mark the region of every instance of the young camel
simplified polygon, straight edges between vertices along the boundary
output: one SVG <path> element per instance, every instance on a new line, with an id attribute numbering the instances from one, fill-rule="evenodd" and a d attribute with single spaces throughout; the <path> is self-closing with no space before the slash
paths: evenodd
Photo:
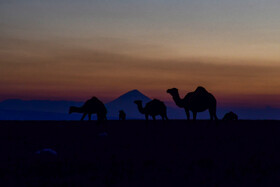
<path id="1" fill-rule="evenodd" d="M 155 99 L 151 100 L 153 101 L 148 102 L 145 106 L 145 107 L 142 106 L 142 102 L 141 100 L 137 100 L 133 102 L 137 105 L 137 106 L 140 113 L 145 115 L 146 120 L 148 120 L 149 115 L 152 116 L 153 120 L 155 120 L 155 116 L 160 115 L 162 118 L 162 120 L 168 120 L 167 114 L 167 110 L 165 105 L 162 101 Z"/>

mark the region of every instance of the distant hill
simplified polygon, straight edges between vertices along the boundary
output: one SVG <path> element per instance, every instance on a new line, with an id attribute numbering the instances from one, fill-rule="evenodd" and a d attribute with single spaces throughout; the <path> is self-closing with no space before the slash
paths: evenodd
<path id="1" fill-rule="evenodd" d="M 56 121 L 65 120 L 80 120 L 81 118 L 81 114 L 73 114 L 69 115 L 68 113 L 59 113 L 51 112 L 33 111 L 15 110 L 0 110 L 0 120 L 58 120 Z"/>
<path id="2" fill-rule="evenodd" d="M 30 111 L 45 112 L 64 113 L 68 113 L 69 107 L 70 106 L 80 106 L 84 103 L 82 102 L 68 101 L 61 101 L 41 100 L 24 100 L 14 99 L 10 99 L 2 102 L 0 102 L 0 110 L 7 110 L 26 111 Z"/>
<path id="3" fill-rule="evenodd" d="M 114 119 L 118 119 L 119 110 L 124 110 L 126 114 L 128 119 L 144 119 L 144 115 L 139 113 L 139 112 L 135 103 L 133 102 L 136 100 L 142 100 L 143 102 L 143 104 L 145 104 L 150 101 L 151 101 L 151 99 L 143 94 L 139 91 L 135 89 L 135 90 L 130 91 L 120 96 L 116 99 L 106 104 L 106 105 L 108 112 L 108 118 Z"/>
<path id="4" fill-rule="evenodd" d="M 73 114 L 69 115 L 68 112 L 70 106 L 82 106 L 84 102 L 66 101 L 35 100 L 24 101 L 26 100 L 11 99 L 0 102 L 0 120 L 80 120 L 82 114 Z M 137 90 L 132 90 L 120 96 L 114 100 L 105 104 L 107 108 L 108 112 L 107 119 L 118 119 L 119 110 L 124 110 L 127 115 L 127 119 L 144 119 L 144 115 L 139 113 L 136 104 L 134 104 L 134 100 L 142 100 L 144 105 L 152 99 Z M 280 109 L 278 108 L 267 107 L 261 108 L 228 107 L 220 108 L 218 104 L 217 113 L 218 119 L 222 119 L 222 118 L 226 112 L 232 111 L 238 114 L 239 119 L 252 119 L 256 120 L 261 119 L 269 119 L 280 120 Z M 167 114 L 170 119 L 186 119 L 184 109 L 176 107 L 167 106 Z M 198 113 L 198 119 L 209 119 L 209 115 L 208 111 L 204 111 L 206 112 Z M 93 119 L 96 119 L 96 115 L 92 115 Z M 160 119 L 159 115 L 156 119 Z M 192 118 L 192 112 L 191 115 Z"/>
<path id="5" fill-rule="evenodd" d="M 77 120 L 81 119 L 80 114 L 75 114 L 69 115 L 68 112 L 70 106 L 80 106 L 84 103 L 82 102 L 68 101 L 61 101 L 39 100 L 28 100 L 11 99 L 0 102 L 0 120 Z"/>

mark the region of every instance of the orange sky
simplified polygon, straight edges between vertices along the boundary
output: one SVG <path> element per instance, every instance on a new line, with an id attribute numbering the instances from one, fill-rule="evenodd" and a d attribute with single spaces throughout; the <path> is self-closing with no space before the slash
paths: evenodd
<path id="1" fill-rule="evenodd" d="M 106 101 L 113 99 L 123 93 L 132 89 L 138 89 L 149 96 L 158 98 L 169 101 L 171 97 L 165 93 L 166 88 L 178 87 L 182 96 L 188 92 L 194 90 L 196 86 L 201 85 L 205 87 L 224 103 L 235 104 L 239 102 L 254 105 L 259 105 L 254 102 L 260 96 L 268 97 L 263 101 L 258 101 L 258 104 L 279 106 L 279 102 L 275 103 L 271 98 L 276 98 L 280 92 L 280 87 L 278 86 L 280 82 L 280 67 L 276 65 L 252 65 L 252 61 L 244 60 L 229 61 L 225 64 L 221 58 L 216 59 L 212 58 L 207 59 L 199 58 L 173 58 L 141 57 L 131 54 L 124 54 L 116 50 L 111 52 L 107 51 L 69 45 L 64 46 L 58 43 L 19 40 L 14 43 L 9 40 L 10 43 L 5 45 L 11 47 L 13 50 L 1 53 L 1 59 L 4 63 L 0 71 L 2 77 L 0 81 L 1 99 L 13 98 L 34 99 L 61 99 L 84 100 L 94 95 L 102 98 Z"/>

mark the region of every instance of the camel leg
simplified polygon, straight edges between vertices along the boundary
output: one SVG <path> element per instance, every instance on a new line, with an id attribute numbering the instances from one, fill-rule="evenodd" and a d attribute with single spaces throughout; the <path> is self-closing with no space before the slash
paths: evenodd
<path id="1" fill-rule="evenodd" d="M 165 119 L 168 120 L 169 120 L 167 116 L 167 114 L 164 114 Z"/>
<path id="2" fill-rule="evenodd" d="M 148 114 L 145 114 L 146 121 L 148 121 Z"/>
<path id="3" fill-rule="evenodd" d="M 103 115 L 99 114 L 97 114 L 97 121 L 101 122 L 105 120 L 103 119 L 105 119 Z"/>
<path id="4" fill-rule="evenodd" d="M 82 122 L 84 119 L 87 114 L 88 113 L 84 113 L 81 119 Z"/>
<path id="5" fill-rule="evenodd" d="M 97 125 L 101 125 L 103 123 L 105 125 L 104 121 L 105 121 L 106 116 L 104 116 L 101 114 L 97 114 Z M 104 126 L 105 129 L 108 128 Z M 105 130 L 105 131 L 106 131 L 107 130 Z"/>
<path id="6" fill-rule="evenodd" d="M 212 121 L 214 116 L 213 117 L 213 112 L 209 109 L 210 120 Z"/>
<path id="7" fill-rule="evenodd" d="M 193 112 L 193 120 L 195 121 L 196 120 L 197 112 Z"/>
<path id="8" fill-rule="evenodd" d="M 185 108 L 185 112 L 187 117 L 187 120 L 190 120 L 190 115 L 189 110 Z"/>
<path id="9" fill-rule="evenodd" d="M 218 120 L 218 118 L 215 112 L 214 115 L 215 120 Z"/>
<path id="10" fill-rule="evenodd" d="M 162 116 L 161 114 L 162 120 L 168 120 L 168 119 L 166 114 L 162 114 Z"/>
<path id="11" fill-rule="evenodd" d="M 91 114 L 88 114 L 89 121 L 91 121 Z"/>
<path id="12" fill-rule="evenodd" d="M 209 109 L 210 119 L 211 120 L 213 120 L 213 118 L 216 120 L 218 120 L 216 113 L 216 109 Z"/>

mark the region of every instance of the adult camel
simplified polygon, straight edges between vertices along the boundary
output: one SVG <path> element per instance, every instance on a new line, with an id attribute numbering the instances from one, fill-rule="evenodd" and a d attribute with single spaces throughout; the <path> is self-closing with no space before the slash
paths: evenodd
<path id="1" fill-rule="evenodd" d="M 189 111 L 192 111 L 193 115 L 193 120 L 196 120 L 196 117 L 198 112 L 202 112 L 206 110 L 209 110 L 210 118 L 211 120 L 216 119 L 214 120 L 218 120 L 216 113 L 216 107 L 217 103 L 215 97 L 204 88 L 200 86 L 193 92 L 189 92 L 183 99 L 180 98 L 179 93 L 177 88 L 172 88 L 167 90 L 167 94 L 168 92 L 172 97 L 175 103 L 178 107 L 186 109 L 185 110 L 188 121 L 190 119 L 190 115 Z"/>
<path id="2" fill-rule="evenodd" d="M 106 120 L 107 110 L 105 106 L 102 101 L 101 101 L 96 97 L 92 97 L 92 98 L 86 101 L 83 106 L 79 107 L 71 106 L 69 109 L 69 114 L 74 113 L 82 113 L 83 115 L 81 119 L 82 120 L 84 119 L 87 114 L 89 118 L 90 121 L 91 119 L 91 115 L 93 114 L 97 114 L 97 119 L 98 121 L 102 121 Z"/>

